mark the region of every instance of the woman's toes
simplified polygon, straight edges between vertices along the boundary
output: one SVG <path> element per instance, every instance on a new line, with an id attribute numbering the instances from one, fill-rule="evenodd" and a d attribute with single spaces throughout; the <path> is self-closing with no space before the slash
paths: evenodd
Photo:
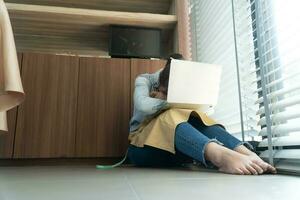
<path id="1" fill-rule="evenodd" d="M 251 175 L 251 172 L 245 167 L 243 168 L 242 169 L 243 173 L 246 175 Z"/>
<path id="2" fill-rule="evenodd" d="M 258 165 L 261 166 L 264 171 L 264 172 L 268 170 L 268 166 L 269 167 L 267 163 L 263 162 L 259 162 Z"/>
<path id="3" fill-rule="evenodd" d="M 276 169 L 271 165 L 270 164 L 263 161 L 262 161 L 258 163 L 260 167 L 261 166 L 263 168 L 264 172 L 267 172 L 276 173 Z"/>
<path id="4" fill-rule="evenodd" d="M 236 170 L 235 174 L 240 175 L 244 175 L 244 172 L 240 169 L 236 169 Z"/>
<path id="5" fill-rule="evenodd" d="M 256 175 L 259 173 L 255 170 L 257 169 L 255 169 L 251 166 L 250 165 L 246 167 L 251 173 L 251 174 Z"/>
<path id="6" fill-rule="evenodd" d="M 234 170 L 236 171 L 233 172 L 233 174 L 241 175 L 245 175 L 244 174 L 243 170 L 242 170 L 238 168 Z"/>
<path id="7" fill-rule="evenodd" d="M 268 171 L 270 171 L 272 173 L 277 173 L 276 167 L 275 169 L 272 165 L 268 164 Z"/>
<path id="8" fill-rule="evenodd" d="M 264 171 L 264 169 L 263 169 L 258 165 L 254 163 L 253 162 L 251 166 L 254 168 L 255 168 L 255 170 L 259 173 L 257 174 L 262 174 Z"/>
<path id="9" fill-rule="evenodd" d="M 255 163 L 257 165 L 265 172 L 269 170 L 269 164 L 263 161 L 258 155 L 254 154 L 250 156 L 253 163 Z"/>
<path id="10" fill-rule="evenodd" d="M 267 172 L 276 173 L 276 168 L 275 168 L 271 165 L 269 163 L 265 162 L 262 160 L 257 160 L 253 162 L 260 167 L 262 169 L 263 169 L 264 172 Z"/>

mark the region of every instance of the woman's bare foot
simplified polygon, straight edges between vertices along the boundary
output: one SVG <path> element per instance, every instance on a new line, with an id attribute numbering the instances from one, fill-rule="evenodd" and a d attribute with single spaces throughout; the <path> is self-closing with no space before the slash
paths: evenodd
<path id="1" fill-rule="evenodd" d="M 240 145 L 233 150 L 236 151 L 242 154 L 249 156 L 253 162 L 257 164 L 263 171 L 262 173 L 266 172 L 275 173 L 276 173 L 276 169 L 271 165 L 262 160 L 257 154 L 251 151 L 243 145 Z"/>
<path id="2" fill-rule="evenodd" d="M 211 142 L 206 146 L 205 153 L 205 158 L 210 161 L 219 168 L 219 171 L 232 174 L 242 174 L 249 175 L 253 174 L 257 175 L 262 169 L 254 162 L 253 161 L 252 157 L 245 155 L 229 149 L 218 144 L 213 142 Z"/>

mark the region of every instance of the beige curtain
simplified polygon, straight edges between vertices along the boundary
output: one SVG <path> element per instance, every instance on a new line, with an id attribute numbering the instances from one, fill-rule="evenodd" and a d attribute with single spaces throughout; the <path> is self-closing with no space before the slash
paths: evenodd
<path id="1" fill-rule="evenodd" d="M 2 130 L 7 131 L 6 111 L 20 104 L 24 99 L 24 93 L 21 80 L 15 44 L 11 25 L 7 9 L 3 0 L 0 0 L 0 134 Z"/>

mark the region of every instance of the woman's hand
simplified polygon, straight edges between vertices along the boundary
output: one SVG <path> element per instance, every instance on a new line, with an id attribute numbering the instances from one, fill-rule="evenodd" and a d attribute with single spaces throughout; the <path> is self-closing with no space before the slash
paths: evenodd
<path id="1" fill-rule="evenodd" d="M 150 93 L 150 97 L 155 98 L 166 100 L 167 98 L 167 96 L 163 93 L 159 91 L 153 91 Z"/>

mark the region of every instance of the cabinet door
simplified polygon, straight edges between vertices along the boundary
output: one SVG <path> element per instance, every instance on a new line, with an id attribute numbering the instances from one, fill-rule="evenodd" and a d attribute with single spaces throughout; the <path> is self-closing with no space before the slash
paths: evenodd
<path id="1" fill-rule="evenodd" d="M 82 58 L 80 59 L 79 90 L 78 103 L 77 124 L 76 147 L 76 153 L 77 157 L 118 157 L 124 155 L 128 145 L 130 102 L 130 59 Z"/>
<path id="2" fill-rule="evenodd" d="M 135 79 L 139 74 L 148 73 L 153 73 L 162 68 L 165 66 L 166 62 L 165 60 L 159 60 L 141 59 L 131 59 L 131 97 L 133 97 L 134 88 L 135 84 Z M 133 98 L 131 98 L 131 113 L 132 115 L 133 107 Z"/>
<path id="3" fill-rule="evenodd" d="M 2 134 L 1 133 L 0 131 L 0 158 L 12 158 L 13 150 L 13 145 L 15 134 L 16 125 L 16 121 L 17 107 L 12 109 L 7 112 L 8 131 Z M 20 70 L 21 73 L 21 65 L 22 57 L 22 53 L 18 53 L 18 59 Z"/>
<path id="4" fill-rule="evenodd" d="M 74 156 L 75 150 L 75 136 L 78 83 L 79 57 L 70 56 L 61 56 L 41 54 L 23 53 L 22 76 L 24 90 L 26 94 L 25 101 L 20 106 L 18 110 L 15 144 L 14 153 L 14 158 L 39 158 L 62 157 L 70 157 Z"/>

